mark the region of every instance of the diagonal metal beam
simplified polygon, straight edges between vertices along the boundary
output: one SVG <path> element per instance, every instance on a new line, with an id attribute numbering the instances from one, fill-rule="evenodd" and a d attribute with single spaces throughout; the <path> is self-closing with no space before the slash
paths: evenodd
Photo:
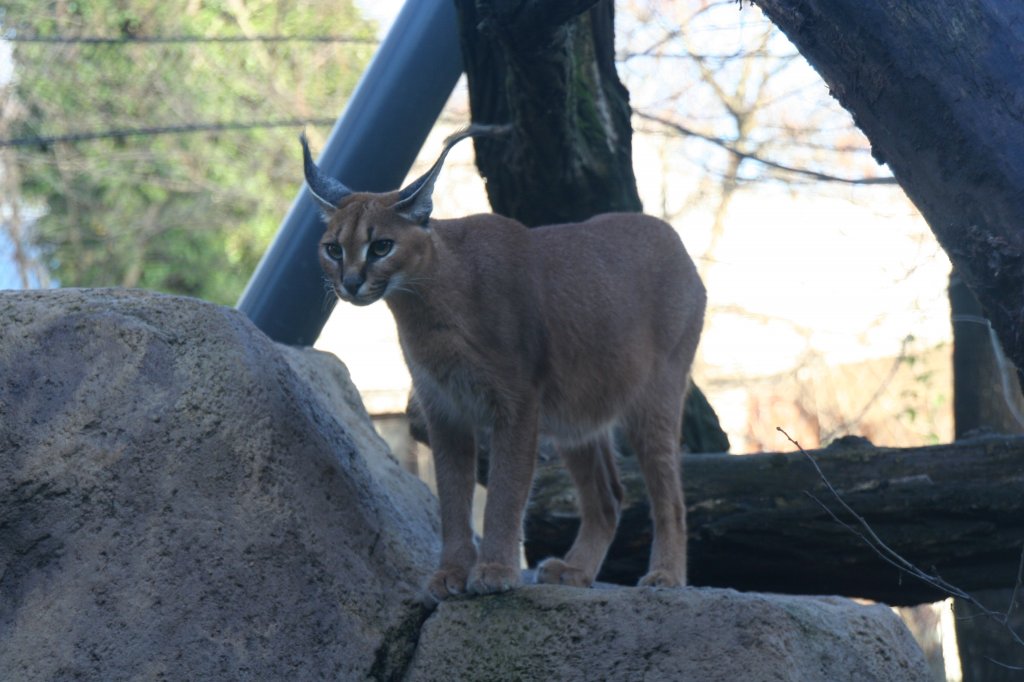
<path id="1" fill-rule="evenodd" d="M 453 0 L 407 0 L 333 129 L 318 162 L 321 169 L 357 191 L 386 191 L 399 187 L 462 73 L 456 13 Z M 320 333 L 335 302 L 332 296 L 326 299 L 315 248 L 323 229 L 319 210 L 306 188 L 302 188 L 236 306 L 273 340 L 294 345 L 311 345 Z"/>

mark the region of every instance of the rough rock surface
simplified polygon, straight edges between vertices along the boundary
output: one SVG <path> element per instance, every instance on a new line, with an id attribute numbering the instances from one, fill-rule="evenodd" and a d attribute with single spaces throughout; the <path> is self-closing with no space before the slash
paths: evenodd
<path id="1" fill-rule="evenodd" d="M 420 586 L 436 562 L 438 527 L 434 499 L 420 482 L 399 469 L 374 431 L 344 367 L 329 355 L 275 345 L 235 311 L 187 299 L 119 290 L 0 293 L 0 679 L 463 679 L 924 680 L 925 662 L 903 625 L 884 607 L 861 607 L 846 600 L 741 594 L 727 590 L 594 590 L 533 586 L 505 595 L 445 602 L 431 615 L 417 602 Z"/>
<path id="2" fill-rule="evenodd" d="M 709 588 L 662 590 L 648 588 L 578 589 L 567 587 L 531 586 L 506 595 L 444 602 L 424 625 L 408 680 L 582 680 L 804 681 L 925 682 L 930 679 L 923 655 L 905 626 L 889 608 L 881 605 L 864 606 L 844 598 L 756 594 Z"/>
<path id="3" fill-rule="evenodd" d="M 402 472 L 372 428 L 342 366 L 332 356 L 276 346 L 236 311 L 187 299 L 118 290 L 0 293 L 0 633 L 0 679 L 220 679 L 242 677 L 266 679 L 361 678 L 388 654 L 389 632 L 402 629 L 411 612 L 409 604 L 436 557 L 436 501 L 419 481 Z"/>

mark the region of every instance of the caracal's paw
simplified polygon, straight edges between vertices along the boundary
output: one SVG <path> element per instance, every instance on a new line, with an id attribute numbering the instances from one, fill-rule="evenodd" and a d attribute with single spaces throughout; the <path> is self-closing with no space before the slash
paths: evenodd
<path id="1" fill-rule="evenodd" d="M 537 579 L 538 583 L 567 585 L 578 587 L 589 587 L 593 584 L 594 578 L 583 570 L 572 566 L 560 559 L 554 558 L 549 558 L 540 563 L 538 568 Z"/>
<path id="2" fill-rule="evenodd" d="M 436 571 L 427 583 L 426 588 L 426 596 L 437 603 L 450 597 L 465 594 L 467 586 L 469 572 L 465 569 L 456 567 L 457 568 L 442 568 Z"/>
<path id="3" fill-rule="evenodd" d="M 477 565 L 471 573 L 467 589 L 472 593 L 480 595 L 505 592 L 521 585 L 521 574 L 518 568 L 496 563 L 483 563 Z"/>
<path id="4" fill-rule="evenodd" d="M 685 573 L 681 575 L 664 569 L 655 569 L 640 579 L 638 586 L 645 587 L 678 588 L 685 587 L 686 583 Z"/>

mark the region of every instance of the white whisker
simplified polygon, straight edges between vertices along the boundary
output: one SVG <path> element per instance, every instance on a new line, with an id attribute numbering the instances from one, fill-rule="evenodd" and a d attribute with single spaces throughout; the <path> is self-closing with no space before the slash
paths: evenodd
<path id="1" fill-rule="evenodd" d="M 321 305 L 321 313 L 325 312 L 330 308 L 337 298 L 336 290 L 331 280 L 327 277 L 323 277 L 322 282 L 324 290 L 324 294 Z"/>

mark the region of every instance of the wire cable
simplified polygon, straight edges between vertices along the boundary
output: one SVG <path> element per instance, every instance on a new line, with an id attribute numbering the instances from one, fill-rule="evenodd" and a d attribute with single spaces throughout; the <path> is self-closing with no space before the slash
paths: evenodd
<path id="1" fill-rule="evenodd" d="M 238 121 L 230 122 L 195 123 L 177 125 L 115 129 L 79 132 L 45 136 L 30 136 L 4 139 L 0 139 L 0 148 L 11 147 L 47 147 L 54 144 L 134 137 L 203 132 L 212 132 L 289 127 L 301 127 L 307 125 L 333 125 L 337 118 L 294 118 L 290 119 L 243 122 Z"/>
<path id="2" fill-rule="evenodd" d="M 114 37 L 57 35 L 53 36 L 19 35 L 13 29 L 0 37 L 0 39 L 15 43 L 56 44 L 81 44 L 114 46 L 135 45 L 195 43 L 239 43 L 254 42 L 275 43 L 296 42 L 319 43 L 344 43 L 374 45 L 379 44 L 379 40 L 373 37 L 334 35 L 293 36 L 283 35 L 227 36 L 172 35 L 168 36 L 130 36 Z"/>

